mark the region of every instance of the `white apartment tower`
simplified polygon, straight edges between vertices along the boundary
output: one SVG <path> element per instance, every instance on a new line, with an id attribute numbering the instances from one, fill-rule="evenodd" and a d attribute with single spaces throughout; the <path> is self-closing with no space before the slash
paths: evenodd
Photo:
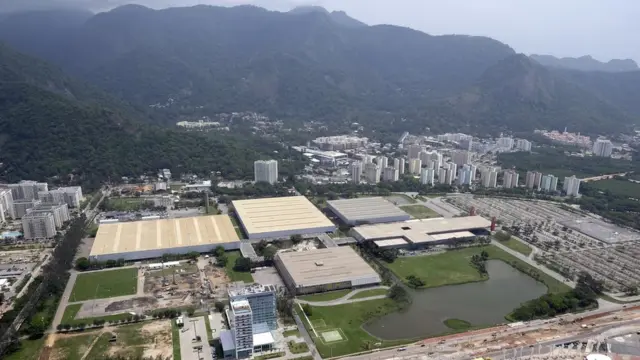
<path id="1" fill-rule="evenodd" d="M 42 204 L 38 205 L 31 209 L 27 210 L 27 214 L 38 214 L 51 213 L 54 218 L 55 228 L 61 228 L 65 222 L 70 220 L 70 214 L 68 206 L 65 202 L 61 204 Z"/>
<path id="2" fill-rule="evenodd" d="M 399 175 L 403 175 L 405 171 L 405 159 L 403 158 L 395 158 L 394 161 L 394 168 L 398 170 L 399 174 Z"/>
<path id="3" fill-rule="evenodd" d="M 267 182 L 273 184 L 277 182 L 278 176 L 278 162 L 275 160 L 259 160 L 254 162 L 254 176 L 255 182 Z"/>
<path id="4" fill-rule="evenodd" d="M 579 189 L 581 180 L 574 175 L 570 177 L 565 177 L 563 186 L 563 190 L 565 191 L 567 196 L 579 196 Z"/>
<path id="5" fill-rule="evenodd" d="M 610 157 L 612 153 L 613 149 L 613 145 L 611 141 L 607 139 L 604 139 L 600 138 L 595 141 L 593 147 L 593 153 L 595 156 L 606 157 Z"/>
<path id="6" fill-rule="evenodd" d="M 14 218 L 15 216 L 14 211 L 12 191 L 9 189 L 0 189 L 0 224 L 4 223 L 9 218 Z"/>
<path id="7" fill-rule="evenodd" d="M 448 169 L 443 167 L 438 169 L 438 183 L 441 184 L 445 184 L 448 171 L 449 171 Z"/>
<path id="8" fill-rule="evenodd" d="M 526 173 L 525 186 L 529 189 L 540 189 L 541 187 L 542 175 L 543 177 L 542 173 L 535 171 L 529 171 Z"/>
<path id="9" fill-rule="evenodd" d="M 388 158 L 385 156 L 380 156 L 376 157 L 376 164 L 382 169 L 386 168 L 388 165 Z"/>
<path id="10" fill-rule="evenodd" d="M 445 180 L 445 184 L 450 185 L 452 184 L 456 174 L 455 170 L 450 167 L 447 171 L 446 173 Z M 454 166 L 456 165 L 454 164 L 453 164 Z"/>
<path id="11" fill-rule="evenodd" d="M 381 173 L 381 168 L 377 165 L 374 163 L 366 163 L 364 169 L 364 175 L 367 182 L 371 184 L 375 184 L 379 182 L 380 181 Z"/>
<path id="12" fill-rule="evenodd" d="M 504 172 L 503 185 L 504 188 L 515 188 L 518 186 L 519 174 L 519 173 L 513 170 L 508 170 Z"/>
<path id="13" fill-rule="evenodd" d="M 394 182 L 399 180 L 399 174 L 398 170 L 393 167 L 385 167 L 382 174 L 382 179 L 385 181 L 390 181 Z"/>
<path id="14" fill-rule="evenodd" d="M 42 213 L 38 212 L 33 212 L 22 217 L 23 234 L 25 239 L 29 240 L 38 239 L 48 239 L 53 238 L 56 234 L 56 228 L 54 216 L 52 212 L 46 212 Z"/>
<path id="15" fill-rule="evenodd" d="M 11 189 L 13 198 L 15 200 L 31 200 L 38 199 L 38 193 L 41 191 L 48 191 L 48 184 L 34 181 L 24 180 L 16 184 L 8 184 L 9 189 Z"/>
<path id="16" fill-rule="evenodd" d="M 471 168 L 469 164 L 465 164 L 460 171 L 458 175 L 458 182 L 457 180 L 458 185 L 470 185 L 471 183 Z"/>
<path id="17" fill-rule="evenodd" d="M 481 182 L 483 187 L 490 188 L 495 188 L 497 184 L 497 172 L 495 169 L 485 168 L 481 173 Z"/>
<path id="18" fill-rule="evenodd" d="M 71 187 L 62 187 L 54 190 L 46 191 L 39 191 L 36 198 L 44 203 L 55 204 L 61 204 L 65 203 L 71 208 L 78 208 L 83 198 L 82 189 L 78 186 Z"/>
<path id="19" fill-rule="evenodd" d="M 362 174 L 363 172 L 363 166 L 362 162 L 358 161 L 354 161 L 350 166 L 350 172 L 351 174 L 352 182 L 357 184 L 360 183 Z"/>
<path id="20" fill-rule="evenodd" d="M 422 168 L 422 163 L 420 159 L 419 158 L 409 159 L 409 173 L 414 174 L 420 174 L 421 166 Z"/>
<path id="21" fill-rule="evenodd" d="M 420 182 L 424 185 L 434 185 L 435 171 L 433 168 L 425 168 L 421 170 Z"/>
<path id="22" fill-rule="evenodd" d="M 231 326 L 235 342 L 236 359 L 249 358 L 253 352 L 253 314 L 249 302 L 246 300 L 238 300 L 236 301 L 231 301 L 230 304 Z"/>
<path id="23" fill-rule="evenodd" d="M 531 150 L 532 145 L 530 141 L 523 139 L 517 139 L 515 143 L 515 148 L 519 151 L 530 152 Z"/>
<path id="24" fill-rule="evenodd" d="M 514 143 L 513 138 L 509 137 L 500 137 L 497 142 L 497 144 L 500 148 L 509 150 L 513 148 Z"/>
<path id="25" fill-rule="evenodd" d="M 553 192 L 557 191 L 557 186 L 558 178 L 553 175 L 549 174 L 550 175 L 545 175 L 542 177 L 541 186 L 541 190 L 549 192 Z"/>

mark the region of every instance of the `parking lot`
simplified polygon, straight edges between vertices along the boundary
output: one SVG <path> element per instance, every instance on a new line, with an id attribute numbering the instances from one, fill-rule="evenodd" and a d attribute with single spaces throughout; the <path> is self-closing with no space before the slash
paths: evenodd
<path id="1" fill-rule="evenodd" d="M 184 317 L 184 325 L 180 331 L 180 340 L 181 356 L 182 360 L 208 360 L 212 359 L 212 351 L 207 339 L 206 326 L 204 317 L 190 318 Z"/>
<path id="2" fill-rule="evenodd" d="M 483 197 L 462 196 L 449 199 L 450 203 L 466 212 L 472 211 L 489 219 L 495 217 L 499 225 L 514 235 L 531 244 L 538 249 L 535 259 L 574 281 L 580 272 L 587 272 L 595 278 L 603 281 L 607 290 L 616 293 L 628 292 L 640 282 L 640 263 L 636 260 L 640 255 L 640 233 L 634 230 L 622 228 L 586 214 L 567 205 L 544 201 L 531 201 Z"/>

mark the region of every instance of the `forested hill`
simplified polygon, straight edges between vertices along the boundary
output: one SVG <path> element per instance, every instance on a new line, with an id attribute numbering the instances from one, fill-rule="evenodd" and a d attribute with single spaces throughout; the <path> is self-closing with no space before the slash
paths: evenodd
<path id="1" fill-rule="evenodd" d="M 75 89 L 82 88 L 55 68 L 17 53 L 4 46 L 0 46 L 0 161 L 0 178 L 8 182 L 23 179 L 34 179 L 65 183 L 78 183 L 93 186 L 109 179 L 117 180 L 122 176 L 135 176 L 145 172 L 154 172 L 159 168 L 167 167 L 178 173 L 189 171 L 207 174 L 211 171 L 220 171 L 226 176 L 241 178 L 251 176 L 253 160 L 269 154 L 280 147 L 256 139 L 225 136 L 206 136 L 141 124 L 128 117 L 128 111 L 102 104 L 92 96 L 89 101 L 80 100 L 87 96 Z"/>
<path id="2" fill-rule="evenodd" d="M 517 54 L 507 45 L 490 38 L 460 35 L 433 36 L 406 28 L 387 25 L 368 26 L 346 15 L 311 7 L 285 13 L 270 11 L 252 6 L 225 7 L 201 6 L 153 10 L 142 6 L 128 5 L 84 19 L 82 14 L 67 15 L 73 20 L 64 25 L 50 19 L 63 15 L 50 15 L 42 22 L 43 13 L 13 15 L 0 22 L 0 38 L 21 50 L 55 63 L 68 72 L 140 107 L 166 103 L 169 97 L 175 102 L 161 112 L 207 114 L 248 110 L 262 112 L 284 119 L 311 119 L 325 122 L 333 127 L 358 121 L 378 131 L 420 130 L 429 127 L 434 131 L 457 130 L 476 132 L 496 132 L 512 128 L 529 131 L 539 127 L 561 129 L 568 125 L 576 131 L 604 134 L 631 127 L 640 116 L 638 87 L 613 73 L 586 72 L 575 76 L 564 71 L 545 68 L 529 58 Z M 601 91 L 600 83 L 613 91 Z"/>

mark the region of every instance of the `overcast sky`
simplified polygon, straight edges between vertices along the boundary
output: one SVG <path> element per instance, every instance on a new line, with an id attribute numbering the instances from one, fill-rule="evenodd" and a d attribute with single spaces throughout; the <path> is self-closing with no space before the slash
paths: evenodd
<path id="1" fill-rule="evenodd" d="M 197 4 L 231 5 L 252 4 L 275 10 L 285 11 L 299 5 L 319 5 L 331 10 L 343 10 L 353 17 L 369 24 L 390 24 L 406 26 L 432 34 L 456 34 L 485 35 L 506 43 L 519 52 L 575 57 L 589 54 L 599 60 L 606 61 L 612 58 L 631 58 L 640 61 L 640 0 L 399 0 L 128 0 L 0 0 L 0 7 L 51 5 L 55 3 L 81 5 L 95 10 L 105 10 L 119 5 L 133 2 L 156 8 L 171 6 L 185 6 Z"/>

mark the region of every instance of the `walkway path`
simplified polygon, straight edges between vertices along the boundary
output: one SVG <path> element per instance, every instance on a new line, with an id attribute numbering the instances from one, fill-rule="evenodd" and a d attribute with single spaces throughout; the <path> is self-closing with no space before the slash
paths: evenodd
<path id="1" fill-rule="evenodd" d="M 378 295 L 362 298 L 351 299 L 351 297 L 361 292 L 377 289 L 390 289 L 386 286 L 378 286 L 376 287 L 371 287 L 360 289 L 355 290 L 347 294 L 340 298 L 332 300 L 326 301 L 310 301 L 299 299 L 294 300 L 298 303 L 304 304 L 308 304 L 314 306 L 333 306 L 354 303 L 359 302 L 386 298 L 386 295 Z"/>

